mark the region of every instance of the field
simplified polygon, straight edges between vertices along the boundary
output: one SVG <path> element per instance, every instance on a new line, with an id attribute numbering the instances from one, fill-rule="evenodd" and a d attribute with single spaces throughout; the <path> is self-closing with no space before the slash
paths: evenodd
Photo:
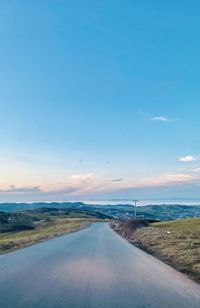
<path id="1" fill-rule="evenodd" d="M 42 209 L 32 210 L 16 213 L 9 213 L 1 212 L 0 219 L 0 254 L 12 251 L 21 248 L 29 246 L 35 243 L 49 239 L 53 237 L 61 235 L 70 233 L 88 227 L 92 223 L 98 221 L 104 221 L 107 217 L 102 215 L 98 213 L 93 212 L 89 213 L 81 211 L 65 210 L 66 209 L 40 208 Z"/>
<path id="2" fill-rule="evenodd" d="M 186 219 L 167 222 L 151 223 L 147 226 L 140 226 L 137 228 L 131 227 L 131 223 L 123 222 L 115 228 L 119 233 L 130 241 L 130 242 L 155 256 L 180 271 L 186 274 L 200 283 L 200 218 L 195 218 L 193 219 Z"/>
<path id="3" fill-rule="evenodd" d="M 190 275 L 200 280 L 200 219 L 185 219 L 187 220 L 182 220 L 170 222 L 160 223 L 153 224 L 153 227 L 157 229 L 165 232 L 158 242 L 157 241 L 156 249 L 162 256 L 166 258 L 166 261 L 170 260 L 169 261 L 182 272 L 188 273 Z"/>

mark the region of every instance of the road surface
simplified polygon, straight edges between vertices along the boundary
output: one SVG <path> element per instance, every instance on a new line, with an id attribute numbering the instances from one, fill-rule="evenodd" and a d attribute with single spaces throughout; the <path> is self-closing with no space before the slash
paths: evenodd
<path id="1" fill-rule="evenodd" d="M 86 230 L 56 238 L 33 246 L 0 256 L 0 308 L 47 308 L 65 308 L 87 307 L 98 308 L 117 308 L 136 307 L 171 308 L 176 307 L 185 308 L 200 307 L 200 286 L 168 266 L 151 256 L 131 245 L 112 230 L 108 224 L 96 223 Z"/>

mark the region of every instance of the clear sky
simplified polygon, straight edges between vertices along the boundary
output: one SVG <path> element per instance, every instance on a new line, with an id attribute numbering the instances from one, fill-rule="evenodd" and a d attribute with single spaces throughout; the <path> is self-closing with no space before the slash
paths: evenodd
<path id="1" fill-rule="evenodd" d="M 167 1 L 145 0 L 135 1 L 129 0 L 75 1 L 35 0 L 25 1 L 19 0 L 3 1 L 0 5 L 0 201 L 77 200 L 92 198 L 166 198 L 175 197 L 196 198 L 200 197 L 200 132 L 199 128 L 200 112 L 200 43 L 199 39 L 200 27 L 200 1 L 172 0 Z"/>

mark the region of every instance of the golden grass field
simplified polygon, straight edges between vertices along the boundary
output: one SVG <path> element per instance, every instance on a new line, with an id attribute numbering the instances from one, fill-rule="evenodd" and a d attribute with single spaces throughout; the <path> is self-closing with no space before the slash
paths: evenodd
<path id="1" fill-rule="evenodd" d="M 151 225 L 157 230 L 161 230 L 165 232 L 158 236 L 154 236 L 153 244 L 157 251 L 159 253 L 168 261 L 182 272 L 185 272 L 194 277 L 195 276 L 200 281 L 200 218 L 194 219 L 187 219 L 169 222 L 165 222 L 153 224 Z"/>
<path id="2" fill-rule="evenodd" d="M 198 282 L 200 282 L 200 218 L 194 218 L 192 219 L 185 219 L 165 222 L 153 223 L 148 226 L 130 230 L 130 223 L 122 222 L 116 227 L 114 227 L 116 231 L 129 240 L 133 244 L 158 258 L 181 272 L 186 274 Z"/>
<path id="3" fill-rule="evenodd" d="M 0 233 L 0 254 L 12 251 L 21 248 L 29 246 L 35 243 L 39 242 L 61 235 L 70 233 L 87 227 L 93 222 L 98 220 L 94 218 L 55 218 L 49 222 L 41 225 L 41 227 L 31 230 Z"/>

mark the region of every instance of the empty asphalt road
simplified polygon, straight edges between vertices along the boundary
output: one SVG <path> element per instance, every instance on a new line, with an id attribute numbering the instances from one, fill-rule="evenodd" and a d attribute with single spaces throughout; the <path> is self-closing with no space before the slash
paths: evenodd
<path id="1" fill-rule="evenodd" d="M 131 245 L 114 232 L 106 223 L 96 223 L 89 228 L 79 232 L 53 239 L 33 246 L 0 256 L 0 308 L 36 308 L 52 307 L 56 308 L 66 307 L 74 308 L 79 307 L 108 308 L 145 307 L 162 308 L 167 307 L 171 308 L 176 307 L 185 308 L 200 307 L 200 286 L 163 263 Z"/>

